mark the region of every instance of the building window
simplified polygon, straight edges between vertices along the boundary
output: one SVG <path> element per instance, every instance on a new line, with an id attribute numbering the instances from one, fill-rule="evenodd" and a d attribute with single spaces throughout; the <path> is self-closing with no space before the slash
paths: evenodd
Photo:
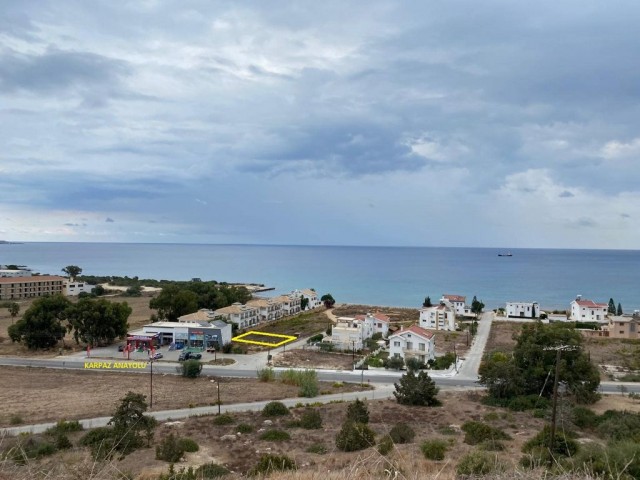
<path id="1" fill-rule="evenodd" d="M 394 341 L 394 346 L 396 347 L 400 347 L 400 341 Z"/>
<path id="2" fill-rule="evenodd" d="M 406 349 L 411 350 L 413 349 L 413 345 L 412 342 L 407 342 L 406 345 Z"/>
<path id="3" fill-rule="evenodd" d="M 421 351 L 425 351 L 425 344 L 423 343 L 419 343 L 419 350 Z"/>

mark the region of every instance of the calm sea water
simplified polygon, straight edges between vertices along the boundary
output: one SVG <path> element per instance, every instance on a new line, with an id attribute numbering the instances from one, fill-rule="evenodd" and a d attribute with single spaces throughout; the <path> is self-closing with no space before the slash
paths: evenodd
<path id="1" fill-rule="evenodd" d="M 512 250 L 513 257 L 499 257 L 497 249 L 473 248 L 338 247 L 318 246 L 286 246 L 92 243 L 27 243 L 0 245 L 0 264 L 22 264 L 42 273 L 58 274 L 64 266 L 72 264 L 82 266 L 84 274 L 131 276 L 146 278 L 186 280 L 197 277 L 207 280 L 234 282 L 263 283 L 281 292 L 310 287 L 321 293 L 329 292 L 340 302 L 419 307 L 427 294 L 433 301 L 445 293 L 467 295 L 469 304 L 474 294 L 489 307 L 503 306 L 506 301 L 538 301 L 543 308 L 566 308 L 577 294 L 598 301 L 607 302 L 610 297 L 621 303 L 626 313 L 640 308 L 640 251 L 522 249 Z"/>

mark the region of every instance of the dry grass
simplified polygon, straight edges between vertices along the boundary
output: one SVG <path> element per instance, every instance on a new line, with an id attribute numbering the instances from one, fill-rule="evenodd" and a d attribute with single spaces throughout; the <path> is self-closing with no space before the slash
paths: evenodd
<path id="1" fill-rule="evenodd" d="M 64 418 L 69 420 L 107 416 L 113 413 L 115 406 L 128 390 L 149 396 L 149 375 L 145 374 L 93 371 L 84 371 L 45 369 L 18 367 L 1 367 L 0 372 L 0 384 L 9 388 L 0 388 L 0 402 L 2 409 L 0 416 L 0 426 L 11 426 L 11 416 L 21 416 L 25 425 L 55 421 Z M 153 410 L 162 410 L 212 405 L 217 392 L 210 378 L 187 379 L 174 375 L 154 375 L 153 388 Z M 263 400 L 274 400 L 298 396 L 298 387 L 275 383 L 263 383 L 253 379 L 220 378 L 221 400 L 223 404 L 240 403 Z M 338 393 L 358 390 L 355 384 L 345 384 L 341 387 L 328 382 L 320 382 L 320 391 Z"/>
<path id="2" fill-rule="evenodd" d="M 412 308 L 391 307 L 360 305 L 341 305 L 333 309 L 333 313 L 336 317 L 345 316 L 354 316 L 360 314 L 372 313 L 379 312 L 389 316 L 392 324 L 410 325 L 414 323 L 418 323 L 419 317 L 419 310 Z"/>
<path id="3" fill-rule="evenodd" d="M 181 462 L 175 467 L 196 466 L 210 462 L 222 464 L 236 473 L 224 478 L 238 479 L 253 466 L 262 453 L 285 454 L 294 459 L 299 467 L 297 472 L 272 474 L 269 478 L 276 480 L 302 479 L 315 480 L 401 479 L 406 480 L 431 479 L 454 479 L 456 466 L 462 456 L 475 448 L 463 443 L 463 434 L 444 435 L 440 433 L 442 427 L 457 426 L 468 420 L 484 420 L 510 434 L 513 440 L 506 443 L 506 451 L 498 453 L 499 457 L 508 467 L 504 474 L 482 478 L 531 480 L 544 477 L 541 471 L 520 471 L 517 467 L 522 445 L 544 425 L 544 421 L 532 417 L 529 413 L 511 412 L 479 404 L 477 395 L 463 392 L 442 392 L 440 396 L 444 405 L 438 408 L 410 407 L 400 405 L 392 401 L 369 401 L 370 425 L 379 440 L 396 422 L 410 422 L 417 434 L 414 443 L 399 445 L 386 457 L 381 456 L 373 447 L 353 454 L 335 450 L 335 437 L 345 416 L 347 404 L 331 404 L 318 407 L 323 420 L 323 428 L 319 430 L 306 430 L 288 427 L 288 423 L 302 415 L 303 409 L 293 409 L 290 416 L 271 419 L 272 425 L 264 425 L 264 418 L 258 413 L 245 412 L 231 414 L 235 423 L 228 425 L 214 425 L 212 417 L 198 417 L 164 424 L 158 427 L 155 439 L 156 443 L 169 433 L 192 438 L 200 445 L 200 452 L 189 454 L 185 462 Z M 117 479 L 118 472 L 125 472 L 137 478 L 154 479 L 160 472 L 167 471 L 169 464 L 156 460 L 153 448 L 139 450 L 120 461 L 113 461 L 106 464 L 92 464 L 82 449 L 55 455 L 42 463 L 36 462 L 16 470 L 8 463 L 0 465 L 0 478 L 25 479 L 38 478 L 37 471 L 48 471 L 56 473 L 46 478 L 59 479 L 85 478 L 99 480 Z M 424 459 L 419 450 L 422 440 L 435 438 L 450 440 L 451 445 L 443 461 L 431 461 Z M 292 437 L 292 441 L 276 443 L 260 440 L 260 428 L 275 428 L 287 430 Z M 243 435 L 234 441 L 222 441 L 222 436 L 236 433 L 236 425 L 242 423 L 253 425 L 254 432 Z M 322 442 L 328 450 L 326 456 L 305 452 L 309 445 Z M 605 397 L 598 409 L 609 409 L 619 397 Z M 566 475 L 563 480 L 588 479 L 587 475 Z"/>
<path id="4" fill-rule="evenodd" d="M 486 344 L 485 352 L 488 352 L 496 350 L 507 352 L 512 351 L 516 343 L 514 339 L 521 331 L 523 323 L 503 321 L 495 321 L 492 322 L 490 334 Z"/>

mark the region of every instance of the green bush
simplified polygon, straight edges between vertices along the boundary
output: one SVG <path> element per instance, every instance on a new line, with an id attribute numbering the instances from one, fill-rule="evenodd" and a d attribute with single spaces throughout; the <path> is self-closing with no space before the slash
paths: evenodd
<path id="1" fill-rule="evenodd" d="M 602 478 L 623 479 L 636 479 L 640 478 L 640 443 L 628 442 L 615 442 L 610 444 L 606 447 L 598 444 L 588 444 L 581 447 L 577 454 L 567 462 L 571 469 L 575 472 L 581 473 L 586 470 Z"/>
<path id="2" fill-rule="evenodd" d="M 310 453 L 319 454 L 326 454 L 327 450 L 326 446 L 322 443 L 315 443 L 306 448 L 306 452 Z"/>
<path id="3" fill-rule="evenodd" d="M 336 436 L 336 447 L 340 450 L 347 452 L 362 450 L 375 444 L 375 434 L 366 424 L 360 423 L 356 423 L 348 420 L 343 423 L 341 430 Z"/>
<path id="4" fill-rule="evenodd" d="M 254 427 L 251 425 L 243 423 L 241 423 L 236 427 L 237 432 L 244 434 L 252 433 L 254 431 Z"/>
<path id="5" fill-rule="evenodd" d="M 322 418 L 320 413 L 318 410 L 309 408 L 304 411 L 301 417 L 300 422 L 300 426 L 305 429 L 318 429 L 322 428 Z"/>
<path id="6" fill-rule="evenodd" d="M 249 471 L 249 475 L 255 476 L 258 475 L 267 475 L 275 471 L 296 470 L 297 466 L 293 460 L 285 455 L 264 454 L 260 458 L 258 464 Z"/>
<path id="7" fill-rule="evenodd" d="M 276 401 L 272 401 L 265 405 L 262 411 L 262 415 L 268 417 L 289 415 L 289 410 L 282 402 Z"/>
<path id="8" fill-rule="evenodd" d="M 69 421 L 61 420 L 56 423 L 56 425 L 47 429 L 45 433 L 53 436 L 75 432 L 83 430 L 82 425 L 77 421 Z"/>
<path id="9" fill-rule="evenodd" d="M 573 424 L 580 428 L 593 428 L 597 425 L 598 421 L 598 415 L 594 412 L 586 407 L 580 406 L 576 406 L 572 408 L 571 416 L 571 420 Z"/>
<path id="10" fill-rule="evenodd" d="M 267 368 L 258 369 L 257 371 L 257 375 L 258 379 L 262 382 L 270 382 L 275 380 L 276 378 L 276 374 L 274 370 L 272 368 L 266 367 Z"/>
<path id="11" fill-rule="evenodd" d="M 384 367 L 388 369 L 399 370 L 403 368 L 404 364 L 404 359 L 401 357 L 392 356 L 387 358 L 384 362 Z"/>
<path id="12" fill-rule="evenodd" d="M 193 359 L 183 361 L 180 366 L 181 376 L 188 378 L 196 378 L 200 376 L 202 369 L 202 365 L 200 361 Z"/>
<path id="13" fill-rule="evenodd" d="M 310 398 L 317 396 L 319 392 L 317 373 L 315 370 L 308 369 L 302 370 L 288 369 L 280 373 L 280 379 L 283 383 L 300 387 L 299 394 L 300 396 Z"/>
<path id="14" fill-rule="evenodd" d="M 99 427 L 90 430 L 81 438 L 79 443 L 83 446 L 87 446 L 91 447 L 105 442 L 111 439 L 113 435 L 113 429 L 109 427 Z"/>
<path id="15" fill-rule="evenodd" d="M 490 454 L 486 452 L 477 451 L 473 451 L 462 457 L 456 468 L 456 473 L 461 476 L 476 476 L 487 475 L 505 470 L 503 466 L 495 454 Z"/>
<path id="16" fill-rule="evenodd" d="M 488 439 L 478 444 L 478 448 L 483 451 L 505 451 L 505 446 L 501 441 L 494 439 Z"/>
<path id="17" fill-rule="evenodd" d="M 384 435 L 380 440 L 377 447 L 378 451 L 381 455 L 386 455 L 393 449 L 394 445 L 394 443 L 390 435 Z"/>
<path id="18" fill-rule="evenodd" d="M 429 460 L 443 460 L 445 456 L 446 451 L 448 447 L 448 443 L 446 441 L 438 439 L 428 440 L 422 443 L 421 450 L 425 458 Z"/>
<path id="19" fill-rule="evenodd" d="M 439 370 L 444 370 L 449 368 L 455 363 L 456 355 L 452 352 L 448 352 L 443 355 L 434 359 L 430 364 L 432 369 Z"/>
<path id="20" fill-rule="evenodd" d="M 313 343 L 317 343 L 322 341 L 324 336 L 324 334 L 320 333 L 309 338 L 307 341 L 308 344 Z"/>
<path id="21" fill-rule="evenodd" d="M 598 418 L 598 424 L 596 428 L 597 434 L 603 438 L 609 440 L 617 441 L 630 440 L 640 444 L 640 414 L 637 413 L 608 410 Z"/>
<path id="22" fill-rule="evenodd" d="M 405 363 L 408 370 L 417 371 L 426 367 L 425 363 L 415 357 L 411 357 L 407 359 Z"/>
<path id="23" fill-rule="evenodd" d="M 365 402 L 361 401 L 360 399 L 356 399 L 355 401 L 350 403 L 347 408 L 346 417 L 347 421 L 358 423 L 367 424 L 369 421 L 369 413 L 368 408 Z"/>
<path id="24" fill-rule="evenodd" d="M 68 437 L 64 434 L 58 434 L 56 437 L 55 441 L 55 445 L 56 449 L 61 450 L 63 450 L 68 449 L 72 447 L 72 444 Z"/>
<path id="25" fill-rule="evenodd" d="M 15 414 L 10 417 L 10 424 L 13 425 L 19 425 L 24 423 L 23 418 L 19 415 Z"/>
<path id="26" fill-rule="evenodd" d="M 185 452 L 194 453 L 192 452 L 196 452 L 199 450 L 199 446 L 197 442 L 192 439 L 188 438 L 180 438 L 178 444 L 179 442 L 179 447 Z"/>
<path id="27" fill-rule="evenodd" d="M 219 426 L 228 425 L 234 423 L 235 421 L 233 417 L 229 414 L 226 413 L 215 416 L 212 422 L 213 424 Z"/>
<path id="28" fill-rule="evenodd" d="M 172 434 L 169 435 L 162 439 L 160 443 L 156 448 L 156 459 L 172 463 L 175 463 L 180 461 L 184 455 L 185 451 L 181 447 L 179 439 Z"/>
<path id="29" fill-rule="evenodd" d="M 209 464 L 204 464 L 197 468 L 195 473 L 197 479 L 201 479 L 206 480 L 218 478 L 226 475 L 231 472 L 229 470 L 222 466 L 212 463 L 207 463 Z"/>
<path id="30" fill-rule="evenodd" d="M 524 411 L 538 409 L 545 409 L 549 408 L 549 401 L 547 398 L 536 395 L 525 395 L 512 398 L 508 401 L 506 406 L 511 410 L 516 411 Z"/>
<path id="31" fill-rule="evenodd" d="M 467 421 L 461 427 L 465 434 L 464 442 L 470 445 L 475 445 L 488 440 L 509 440 L 511 437 L 501 430 L 484 423 L 475 421 Z"/>
<path id="32" fill-rule="evenodd" d="M 404 423 L 398 423 L 390 430 L 389 435 L 395 444 L 400 444 L 411 443 L 415 436 L 415 431 L 411 427 Z"/>
<path id="33" fill-rule="evenodd" d="M 555 434 L 553 451 L 551 453 L 555 456 L 566 456 L 570 457 L 575 455 L 578 450 L 578 444 L 572 437 L 574 436 L 569 432 L 562 432 L 556 431 Z M 547 425 L 534 437 L 525 443 L 522 449 L 524 453 L 529 453 L 536 452 L 537 447 L 544 449 L 548 449 L 551 436 L 551 428 Z"/>
<path id="34" fill-rule="evenodd" d="M 260 439 L 268 441 L 287 441 L 291 439 L 291 436 L 286 431 L 274 429 L 266 431 L 260 435 Z"/>

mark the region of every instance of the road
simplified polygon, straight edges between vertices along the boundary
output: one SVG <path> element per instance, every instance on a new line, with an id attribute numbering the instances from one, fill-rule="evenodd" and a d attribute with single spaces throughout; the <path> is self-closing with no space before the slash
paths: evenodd
<path id="1" fill-rule="evenodd" d="M 471 347 L 467 353 L 463 363 L 459 370 L 458 376 L 468 379 L 477 379 L 480 363 L 482 359 L 491 328 L 491 325 L 495 315 L 493 311 L 489 311 L 483 313 L 478 323 L 478 328 Z"/>

